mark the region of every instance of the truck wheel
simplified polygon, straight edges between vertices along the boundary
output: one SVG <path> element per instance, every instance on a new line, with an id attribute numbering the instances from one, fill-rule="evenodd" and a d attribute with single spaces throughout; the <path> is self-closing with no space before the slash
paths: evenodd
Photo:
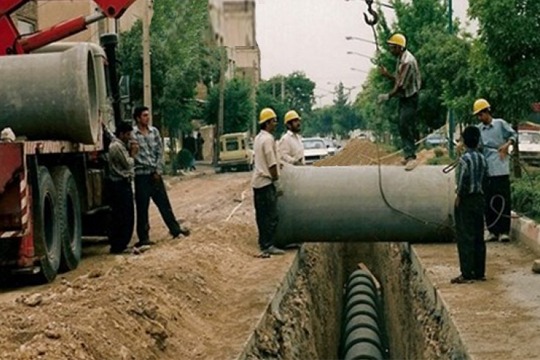
<path id="1" fill-rule="evenodd" d="M 57 219 L 61 241 L 61 256 L 60 271 L 69 271 L 75 269 L 78 265 L 81 259 L 82 245 L 81 241 L 82 231 L 81 209 L 80 200 L 76 184 L 69 168 L 63 166 L 53 169 L 52 178 L 56 188 L 57 194 L 57 202 L 58 208 Z"/>
<path id="2" fill-rule="evenodd" d="M 38 169 L 38 198 L 34 207 L 34 243 L 36 254 L 40 262 L 41 271 L 38 276 L 40 282 L 50 282 L 54 280 L 57 274 L 60 265 L 61 249 L 61 241 L 58 230 L 56 218 L 57 212 L 57 203 L 56 190 L 53 181 L 47 168 L 40 166 Z"/>

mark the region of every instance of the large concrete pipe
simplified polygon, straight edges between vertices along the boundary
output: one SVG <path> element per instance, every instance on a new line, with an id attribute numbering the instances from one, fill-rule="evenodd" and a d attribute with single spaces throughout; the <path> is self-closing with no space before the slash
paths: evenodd
<path id="1" fill-rule="evenodd" d="M 88 45 L 81 43 L 64 52 L 8 56 L 0 57 L 0 76 L 2 83 L 0 90 L 0 128 L 11 127 L 18 136 L 24 136 L 31 140 L 66 140 L 88 144 L 96 143 L 99 131 L 97 82 L 93 55 Z"/>
<path id="2" fill-rule="evenodd" d="M 425 241 L 445 241 L 452 237 L 454 193 L 455 183 L 453 174 L 444 174 L 441 166 L 420 166 L 409 172 L 397 166 L 315 167 L 302 167 L 286 166 L 282 169 L 280 181 L 284 194 L 278 198 L 278 209 L 279 219 L 276 237 L 279 246 L 302 242 L 377 242 L 400 241 L 418 242 Z"/>
<path id="3" fill-rule="evenodd" d="M 107 62 L 107 58 L 104 49 L 96 43 L 87 43 L 93 55 L 94 61 L 94 67 L 96 82 L 98 110 L 99 110 L 100 119 L 111 131 L 115 131 L 115 127 L 113 111 L 110 101 L 108 101 L 107 86 L 107 82 L 104 63 L 105 65 Z M 70 49 L 81 43 L 78 42 L 56 42 L 40 48 L 31 53 L 41 53 L 62 52 Z"/>

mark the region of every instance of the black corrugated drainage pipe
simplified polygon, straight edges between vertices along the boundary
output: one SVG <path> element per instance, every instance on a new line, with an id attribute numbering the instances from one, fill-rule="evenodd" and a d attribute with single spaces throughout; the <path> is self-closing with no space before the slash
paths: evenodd
<path id="1" fill-rule="evenodd" d="M 347 360 L 383 360 L 388 351 L 383 341 L 381 330 L 380 301 L 380 297 L 371 273 L 368 271 L 359 269 L 353 272 L 349 277 L 345 287 L 343 320 L 340 353 L 341 358 Z"/>

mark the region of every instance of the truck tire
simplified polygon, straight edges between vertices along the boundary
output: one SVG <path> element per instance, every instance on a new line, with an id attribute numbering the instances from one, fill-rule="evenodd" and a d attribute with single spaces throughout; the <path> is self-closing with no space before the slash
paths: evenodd
<path id="1" fill-rule="evenodd" d="M 61 254 L 61 241 L 58 229 L 58 224 L 56 220 L 57 210 L 57 201 L 56 190 L 51 176 L 47 168 L 40 166 L 38 169 L 38 192 L 36 201 L 34 201 L 34 244 L 36 255 L 39 259 L 41 271 L 38 275 L 38 281 L 43 282 L 50 282 L 54 280 L 59 269 Z"/>
<path id="2" fill-rule="evenodd" d="M 67 166 L 61 166 L 54 169 L 52 173 L 52 178 L 56 188 L 57 196 L 57 206 L 58 212 L 56 217 L 58 224 L 61 241 L 61 254 L 60 271 L 64 272 L 76 269 L 81 259 L 82 245 L 82 229 L 81 208 L 79 195 L 76 183 L 71 172 Z"/>

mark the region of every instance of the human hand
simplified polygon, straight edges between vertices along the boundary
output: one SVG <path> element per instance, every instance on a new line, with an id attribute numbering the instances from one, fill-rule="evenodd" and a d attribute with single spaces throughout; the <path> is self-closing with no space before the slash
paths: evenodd
<path id="1" fill-rule="evenodd" d="M 152 174 L 152 180 L 156 183 L 160 181 L 161 179 L 161 175 L 158 173 L 156 172 Z"/>
<path id="2" fill-rule="evenodd" d="M 388 76 L 390 75 L 387 69 L 382 65 L 380 65 L 379 68 L 380 73 L 384 76 Z"/>
<path id="3" fill-rule="evenodd" d="M 136 156 L 139 151 L 139 146 L 138 142 L 134 140 L 130 140 L 128 144 L 128 147 L 131 158 L 132 157 Z"/>
<path id="4" fill-rule="evenodd" d="M 498 151 L 500 159 L 503 160 L 505 159 L 509 152 L 508 150 L 510 145 L 509 143 L 506 143 L 499 147 Z"/>
<path id="5" fill-rule="evenodd" d="M 382 94 L 378 95 L 378 96 L 377 100 L 379 104 L 381 103 L 389 100 L 389 94 Z"/>
<path id="6" fill-rule="evenodd" d="M 454 204 L 456 208 L 458 207 L 460 202 L 460 198 L 459 195 L 456 195 L 455 202 L 455 204 Z"/>

